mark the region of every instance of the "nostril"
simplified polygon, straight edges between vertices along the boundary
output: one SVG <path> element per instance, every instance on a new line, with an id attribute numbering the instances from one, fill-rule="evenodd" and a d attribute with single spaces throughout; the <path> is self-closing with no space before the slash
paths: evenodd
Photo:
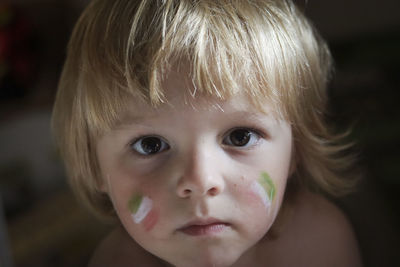
<path id="1" fill-rule="evenodd" d="M 212 196 L 213 196 L 217 195 L 219 190 L 217 189 L 219 188 L 214 187 L 212 189 L 211 187 L 208 191 L 208 194 Z"/>
<path id="2" fill-rule="evenodd" d="M 190 197 L 193 193 L 194 192 L 190 185 L 184 184 L 179 184 L 181 185 L 177 185 L 177 187 L 176 192 L 179 197 L 186 198 Z"/>

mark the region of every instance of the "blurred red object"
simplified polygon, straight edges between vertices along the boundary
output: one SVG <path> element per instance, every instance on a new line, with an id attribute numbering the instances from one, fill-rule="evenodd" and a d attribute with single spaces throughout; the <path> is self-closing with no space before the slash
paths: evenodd
<path id="1" fill-rule="evenodd" d="M 20 97 L 27 93 L 30 84 L 35 75 L 34 66 L 34 53 L 33 28 L 26 17 L 15 7 L 8 3 L 0 3 L 0 99 Z"/>

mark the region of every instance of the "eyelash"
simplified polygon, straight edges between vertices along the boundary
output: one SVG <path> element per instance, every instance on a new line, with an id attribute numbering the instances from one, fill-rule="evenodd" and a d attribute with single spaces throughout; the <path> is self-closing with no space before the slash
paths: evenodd
<path id="1" fill-rule="evenodd" d="M 249 143 L 247 143 L 243 146 L 238 146 L 227 144 L 225 145 L 232 147 L 236 149 L 242 149 L 240 150 L 249 149 L 255 146 L 259 143 L 260 139 L 264 139 L 266 138 L 266 134 L 262 131 L 261 130 L 250 127 L 236 127 L 232 129 L 231 129 L 225 134 L 224 135 L 223 141 L 227 138 L 234 132 L 240 130 L 250 131 L 251 136 L 256 137 L 257 139 L 254 144 L 248 145 L 247 144 Z"/>
<path id="2" fill-rule="evenodd" d="M 148 157 L 162 152 L 169 149 L 170 147 L 168 143 L 161 137 L 157 135 L 144 135 L 146 136 L 141 136 L 135 139 L 131 142 L 128 144 L 129 150 L 130 152 L 142 157 Z M 154 153 L 144 154 L 146 153 L 140 153 L 137 148 L 135 151 L 134 146 L 136 145 L 140 145 L 139 141 L 140 142 L 142 142 L 147 139 L 151 139 L 149 138 L 154 138 L 159 140 L 162 142 L 161 145 L 161 151 L 158 151 Z"/>
<path id="3" fill-rule="evenodd" d="M 222 144 L 228 147 L 241 150 L 249 149 L 255 146 L 259 143 L 260 139 L 265 139 L 267 136 L 264 131 L 250 127 L 246 127 L 240 126 L 242 127 L 236 127 L 231 129 L 224 134 L 222 140 Z M 136 155 L 143 157 L 149 157 L 163 152 L 170 149 L 168 142 L 163 138 L 157 135 L 145 135 L 134 139 L 133 141 L 128 144 L 129 150 Z M 244 130 L 250 132 L 250 138 L 256 138 L 255 143 L 248 146 L 247 143 L 242 146 L 237 146 L 233 144 L 225 143 L 226 139 L 230 137 L 232 138 L 231 134 L 239 130 Z M 146 154 L 138 151 L 139 149 L 143 150 L 143 147 L 136 147 L 136 150 L 134 147 L 141 144 L 139 143 L 144 141 L 148 138 L 153 138 L 157 139 L 161 141 L 161 145 L 160 150 L 153 153 Z"/>

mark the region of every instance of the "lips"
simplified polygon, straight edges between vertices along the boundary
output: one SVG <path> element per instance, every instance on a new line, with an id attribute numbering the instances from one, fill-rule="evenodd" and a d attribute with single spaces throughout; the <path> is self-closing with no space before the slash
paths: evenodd
<path id="1" fill-rule="evenodd" d="M 183 233 L 187 235 L 194 236 L 209 236 L 216 235 L 226 230 L 230 227 L 230 224 L 216 219 L 211 218 L 209 219 L 199 220 L 195 220 L 188 223 L 178 230 Z"/>

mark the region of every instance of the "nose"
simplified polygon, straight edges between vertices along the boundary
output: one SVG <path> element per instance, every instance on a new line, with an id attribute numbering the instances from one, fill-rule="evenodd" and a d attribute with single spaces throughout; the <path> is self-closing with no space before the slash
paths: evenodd
<path id="1" fill-rule="evenodd" d="M 225 183 L 221 163 L 218 157 L 210 151 L 206 151 L 206 149 L 197 149 L 187 154 L 182 162 L 182 171 L 176 187 L 177 195 L 182 198 L 190 198 L 210 196 L 216 196 L 224 190 Z"/>

